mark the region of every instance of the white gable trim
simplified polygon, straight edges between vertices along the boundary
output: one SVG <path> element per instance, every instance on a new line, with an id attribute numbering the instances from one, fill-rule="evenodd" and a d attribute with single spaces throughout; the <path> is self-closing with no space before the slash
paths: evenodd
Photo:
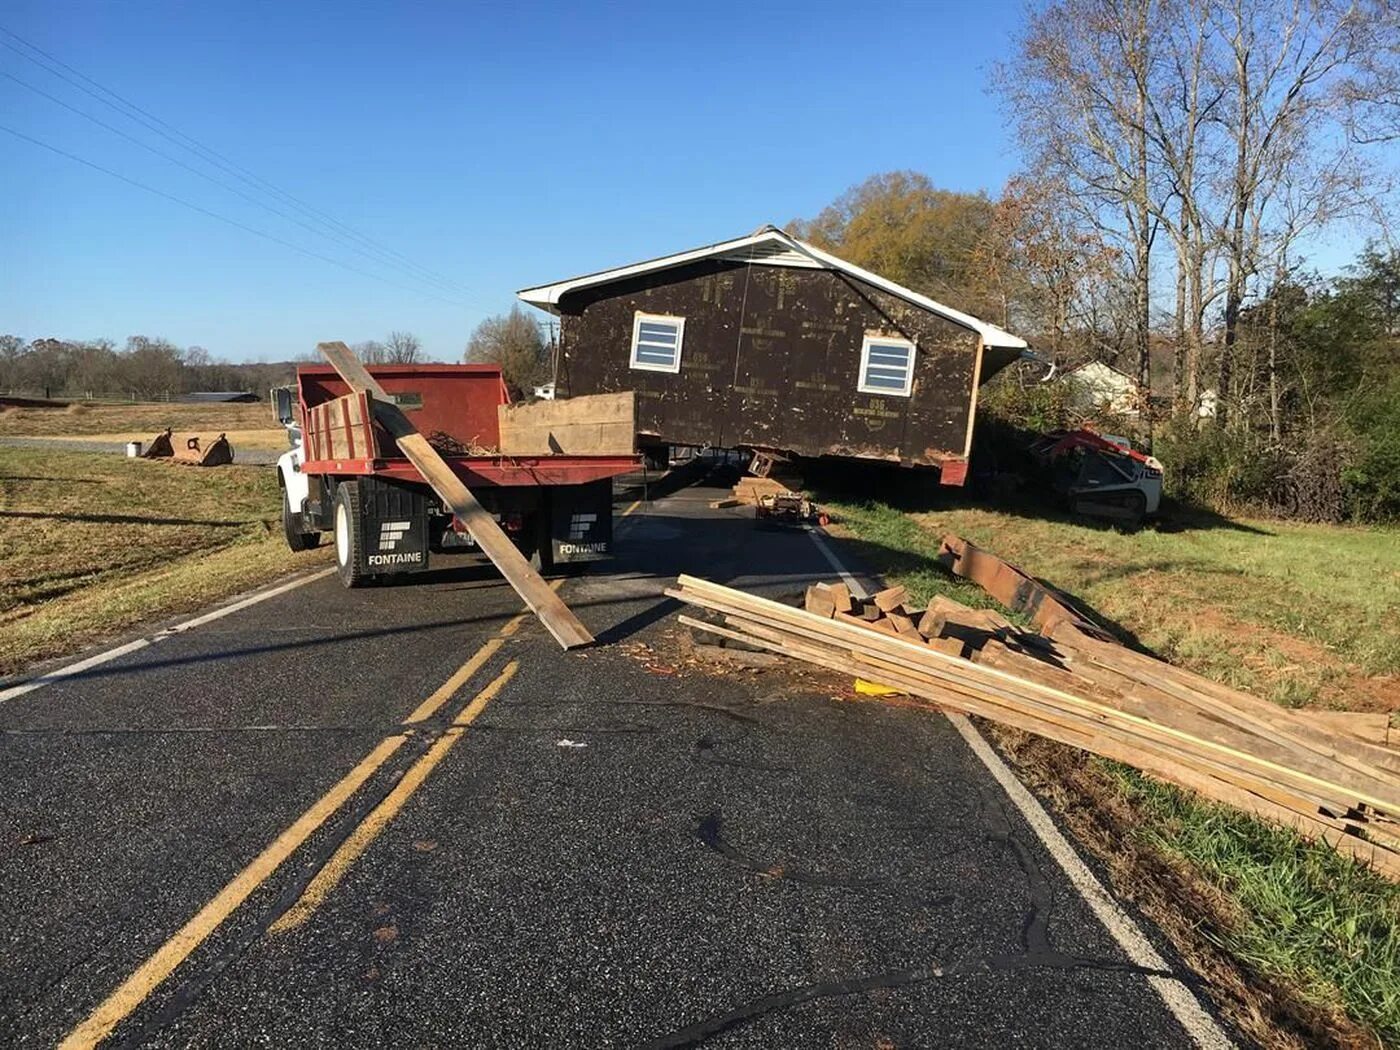
<path id="1" fill-rule="evenodd" d="M 585 275 L 550 284 L 521 290 L 517 294 L 521 300 L 555 313 L 562 296 L 575 291 L 667 269 L 714 257 L 764 264 L 829 269 L 854 277 L 977 333 L 984 345 L 1016 349 L 1028 348 L 1025 341 L 1001 329 L 947 306 L 796 239 L 772 226 L 755 234 L 627 266 Z"/>

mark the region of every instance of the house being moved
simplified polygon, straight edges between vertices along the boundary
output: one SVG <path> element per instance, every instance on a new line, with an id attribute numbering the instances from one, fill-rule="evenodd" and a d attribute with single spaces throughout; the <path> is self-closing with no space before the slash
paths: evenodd
<path id="1" fill-rule="evenodd" d="M 941 467 L 944 483 L 961 484 L 970 452 L 978 386 L 1027 350 L 1023 339 L 858 267 L 769 226 L 750 236 L 523 290 L 518 297 L 561 318 L 556 387 L 558 397 L 635 390 L 639 447 L 674 446 L 745 448 L 790 457 L 851 457 Z"/>

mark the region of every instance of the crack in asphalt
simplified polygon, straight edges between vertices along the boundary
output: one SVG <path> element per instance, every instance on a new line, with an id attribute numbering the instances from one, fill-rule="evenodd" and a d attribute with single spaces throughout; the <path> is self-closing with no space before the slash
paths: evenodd
<path id="1" fill-rule="evenodd" d="M 1015 832 L 1001 799 L 994 798 L 986 787 L 978 786 L 978 806 L 988 840 L 1008 848 L 1025 879 L 1029 900 L 1020 929 L 1021 951 L 969 957 L 946 966 L 934 964 L 861 977 L 816 982 L 764 996 L 642 1044 L 650 1050 L 696 1046 L 720 1034 L 775 1012 L 791 1009 L 817 999 L 914 986 L 928 981 L 1019 970 L 1084 970 L 1183 979 L 1169 969 L 1149 967 L 1114 959 L 1074 955 L 1059 951 L 1050 944 L 1049 925 L 1054 902 L 1052 888 L 1029 846 Z M 739 850 L 723 837 L 721 810 L 715 809 L 701 819 L 696 833 L 701 842 L 725 860 L 761 876 L 818 886 L 866 890 L 899 885 L 891 880 L 842 879 L 776 864 L 765 865 Z M 956 902 L 958 895 L 945 895 L 922 902 L 931 908 Z"/>
<path id="2" fill-rule="evenodd" d="M 621 706 L 676 707 L 693 708 L 717 713 L 744 724 L 761 725 L 760 719 L 719 704 L 697 701 L 673 700 L 662 701 L 642 700 L 608 700 L 602 702 L 614 705 Z"/>
<path id="3" fill-rule="evenodd" d="M 942 976 L 942 971 L 936 964 L 848 979 L 817 982 L 759 998 L 726 1012 L 688 1026 L 643 1044 L 644 1050 L 670 1050 L 698 1045 L 722 1033 L 770 1013 L 789 1009 L 820 998 L 868 993 L 873 991 L 906 987 L 926 982 Z"/>

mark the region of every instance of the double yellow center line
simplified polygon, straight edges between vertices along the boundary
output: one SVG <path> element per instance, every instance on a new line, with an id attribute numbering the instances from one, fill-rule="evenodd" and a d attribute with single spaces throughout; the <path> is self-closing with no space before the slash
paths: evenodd
<path id="1" fill-rule="evenodd" d="M 400 749 L 410 734 L 400 732 L 385 738 L 335 785 L 305 811 L 59 1043 L 61 1050 L 97 1047 L 142 1002 L 377 771 Z M 293 906 L 269 928 L 270 932 L 283 932 L 304 923 L 462 736 L 465 729 L 516 674 L 518 661 L 512 660 L 468 705 L 332 855 Z M 402 722 L 406 726 L 416 725 L 434 716 L 519 628 L 528 613 L 520 613 L 505 624 Z"/>

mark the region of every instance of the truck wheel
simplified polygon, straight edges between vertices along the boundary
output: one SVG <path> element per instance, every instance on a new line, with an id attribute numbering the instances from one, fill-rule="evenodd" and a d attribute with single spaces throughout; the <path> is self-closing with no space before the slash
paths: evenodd
<path id="1" fill-rule="evenodd" d="M 364 562 L 365 556 L 361 522 L 359 485 L 356 481 L 341 482 L 337 490 L 334 514 L 334 531 L 338 574 L 343 585 L 348 588 L 360 587 L 369 579 Z"/>
<path id="2" fill-rule="evenodd" d="M 284 489 L 283 498 L 282 519 L 285 537 L 290 549 L 295 552 L 310 550 L 320 546 L 320 533 L 315 531 L 309 532 L 302 531 L 302 515 L 291 510 L 289 499 Z"/>

